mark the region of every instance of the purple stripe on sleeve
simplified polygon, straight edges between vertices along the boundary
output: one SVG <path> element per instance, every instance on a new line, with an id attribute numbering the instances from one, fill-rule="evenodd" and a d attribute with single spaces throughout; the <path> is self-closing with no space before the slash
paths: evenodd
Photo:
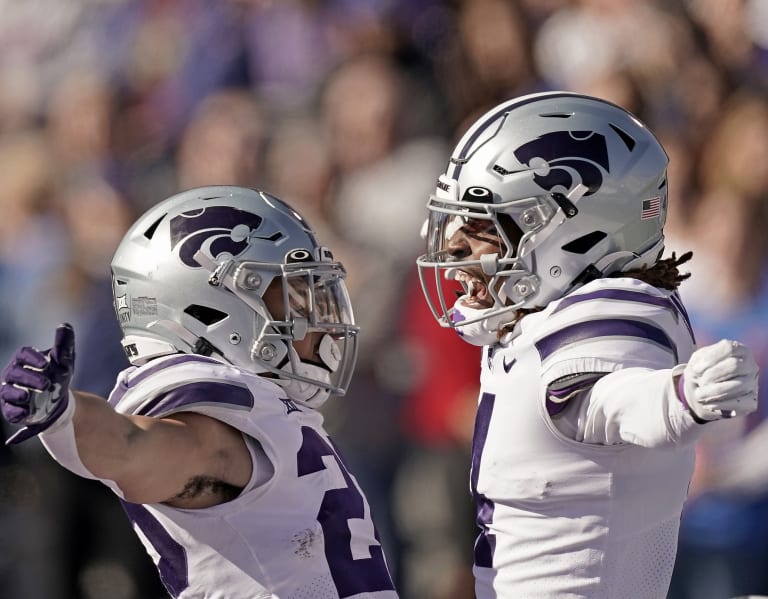
<path id="1" fill-rule="evenodd" d="M 574 394 L 579 391 L 584 390 L 592 386 L 607 373 L 601 372 L 597 373 L 580 375 L 573 377 L 573 383 L 562 387 L 557 386 L 557 381 L 552 382 L 547 390 L 546 403 L 546 407 L 550 417 L 559 413 L 568 405 L 569 401 Z"/>
<path id="2" fill-rule="evenodd" d="M 108 402 L 113 408 L 117 406 L 124 396 L 128 390 L 128 387 L 124 384 L 123 380 L 119 385 L 115 387 L 108 397 Z"/>
<path id="3" fill-rule="evenodd" d="M 112 391 L 108 401 L 113 407 L 117 406 L 123 397 L 129 390 L 148 378 L 169 367 L 184 363 L 207 363 L 222 364 L 216 360 L 195 354 L 179 354 L 172 357 L 164 357 L 157 360 L 137 369 L 124 378 L 121 384 Z"/>
<path id="4" fill-rule="evenodd" d="M 560 387 L 550 386 L 548 389 L 548 394 L 554 397 L 555 401 L 561 401 L 573 393 L 584 388 L 591 386 L 598 380 L 608 373 L 597 373 L 588 377 L 580 377 L 572 384 L 565 387 Z"/>
<path id="5" fill-rule="evenodd" d="M 668 298 L 655 296 L 644 292 L 614 289 L 607 289 L 594 292 L 568 296 L 562 300 L 552 314 L 556 313 L 575 304 L 596 299 L 605 299 L 623 301 L 629 301 L 654 305 L 665 308 L 672 311 L 677 321 L 681 316 L 691 337 L 695 341 L 694 333 L 687 312 L 678 295 L 674 293 Z"/>
<path id="6" fill-rule="evenodd" d="M 221 364 L 221 362 L 211 358 L 194 354 L 180 354 L 170 358 L 162 358 L 154 362 L 150 362 L 136 371 L 133 376 L 128 376 L 128 386 L 133 387 L 157 373 L 169 367 L 184 363 L 190 362 Z"/>
<path id="7" fill-rule="evenodd" d="M 552 402 L 548 396 L 546 399 L 546 407 L 548 415 L 551 417 L 555 416 L 564 410 L 568 403 L 567 401 L 563 402 Z"/>
<path id="8" fill-rule="evenodd" d="M 691 322 L 688 314 L 677 292 L 675 292 L 670 296 L 670 300 L 675 306 L 682 317 L 690 335 L 693 342 L 695 343 L 695 336 Z"/>
<path id="9" fill-rule="evenodd" d="M 179 410 L 192 405 L 198 404 L 232 406 L 247 408 L 252 408 L 254 404 L 254 398 L 250 390 L 246 387 L 229 383 L 210 381 L 203 382 L 193 382 L 173 389 L 158 396 L 149 402 L 138 411 L 137 415 L 154 416 L 161 413 Z"/>
<path id="10" fill-rule="evenodd" d="M 585 321 L 564 328 L 540 339 L 535 344 L 542 361 L 563 348 L 574 343 L 602 337 L 633 337 L 650 341 L 672 352 L 677 363 L 677 350 L 675 345 L 669 337 L 660 329 L 650 324 L 640 321 L 624 319 L 605 319 L 601 320 Z"/>
<path id="11" fill-rule="evenodd" d="M 676 306 L 668 299 L 663 297 L 659 297 L 642 292 L 616 289 L 606 289 L 588 293 L 577 294 L 568 296 L 563 299 L 552 313 L 556 313 L 574 304 L 595 299 L 605 299 L 625 301 L 630 301 L 655 305 L 669 309 L 677 315 L 678 311 Z"/>

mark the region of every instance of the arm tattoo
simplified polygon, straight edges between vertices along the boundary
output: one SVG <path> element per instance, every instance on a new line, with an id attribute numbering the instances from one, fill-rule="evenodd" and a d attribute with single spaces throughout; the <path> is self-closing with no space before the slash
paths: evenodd
<path id="1" fill-rule="evenodd" d="M 184 489 L 172 499 L 178 499 L 183 500 L 196 498 L 206 494 L 216 495 L 224 502 L 230 501 L 236 498 L 241 492 L 242 488 L 208 476 L 196 476 L 189 480 Z"/>

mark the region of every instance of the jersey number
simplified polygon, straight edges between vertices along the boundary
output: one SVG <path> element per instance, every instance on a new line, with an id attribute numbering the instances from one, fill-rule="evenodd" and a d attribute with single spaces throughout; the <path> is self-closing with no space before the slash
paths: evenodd
<path id="1" fill-rule="evenodd" d="M 360 492 L 335 448 L 312 428 L 302 427 L 303 442 L 297 456 L 298 476 L 305 476 L 328 469 L 335 475 L 336 485 L 326 491 L 317 516 L 325 538 L 325 554 L 334 583 L 341 599 L 361 593 L 394 589 L 366 500 Z M 175 541 L 147 509 L 140 505 L 121 501 L 130 520 L 140 529 L 158 553 L 157 566 L 164 586 L 174 598 L 188 587 L 188 563 L 184 547 Z"/>
<path id="2" fill-rule="evenodd" d="M 317 517 L 325 537 L 325 554 L 334 583 L 341 598 L 368 592 L 394 590 L 377 533 L 370 515 L 367 502 L 349 473 L 336 448 L 313 428 L 302 427 L 303 442 L 297 456 L 298 473 L 300 477 L 327 470 L 332 474 L 332 486 L 325 493 Z"/>

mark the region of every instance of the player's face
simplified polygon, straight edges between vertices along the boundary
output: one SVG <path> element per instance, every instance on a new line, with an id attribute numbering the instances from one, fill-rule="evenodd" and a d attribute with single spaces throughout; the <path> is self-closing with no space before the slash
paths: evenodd
<path id="1" fill-rule="evenodd" d="M 457 262 L 480 260 L 481 256 L 488 254 L 496 254 L 503 257 L 505 250 L 505 246 L 492 220 L 457 217 L 461 219 L 455 229 L 447 239 L 446 249 L 451 258 Z M 454 278 L 461 282 L 466 291 L 465 304 L 473 308 L 487 308 L 493 306 L 494 300 L 487 288 L 489 279 L 478 265 L 468 264 L 464 269 L 457 265 L 458 270 Z"/>
<path id="2" fill-rule="evenodd" d="M 299 357 L 304 361 L 323 365 L 318 353 L 319 345 L 325 333 L 317 331 L 308 331 L 302 340 L 294 340 L 292 344 Z M 263 296 L 264 301 L 268 310 L 273 317 L 278 320 L 286 320 L 286 313 L 283 295 L 282 283 L 280 279 L 275 279 L 268 287 Z M 300 315 L 306 317 L 305 311 L 305 307 L 295 303 L 295 296 L 289 295 L 290 308 L 293 315 Z"/>

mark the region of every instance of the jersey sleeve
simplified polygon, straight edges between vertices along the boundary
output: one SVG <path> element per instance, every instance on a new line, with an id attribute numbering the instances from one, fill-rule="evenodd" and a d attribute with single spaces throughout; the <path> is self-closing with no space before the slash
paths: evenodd
<path id="1" fill-rule="evenodd" d="M 544 332 L 537 338 L 536 345 L 542 364 L 542 381 L 547 412 L 561 432 L 574 439 L 585 443 L 609 445 L 626 443 L 650 447 L 689 442 L 698 437 L 698 428 L 677 398 L 672 381 L 672 368 L 688 359 L 695 345 L 687 315 L 676 296 L 631 280 L 616 280 L 589 287 L 560 301 L 550 312 Z"/>
<path id="2" fill-rule="evenodd" d="M 580 377 L 589 384 L 589 377 L 583 378 L 586 374 L 603 374 L 630 367 L 654 369 L 669 368 L 686 361 L 693 350 L 694 341 L 687 315 L 676 296 L 631 279 L 614 279 L 597 281 L 558 301 L 547 312 L 545 322 L 537 336 L 535 345 L 541 359 L 543 383 L 548 386 L 554 382 Z"/>
<path id="3" fill-rule="evenodd" d="M 272 409 L 282 408 L 280 388 L 262 377 L 250 376 L 235 367 L 206 357 L 185 354 L 162 359 L 121 376 L 109 399 L 110 404 L 120 413 L 160 418 L 179 412 L 195 412 L 212 417 L 239 428 L 250 420 L 254 411 L 266 412 Z"/>

